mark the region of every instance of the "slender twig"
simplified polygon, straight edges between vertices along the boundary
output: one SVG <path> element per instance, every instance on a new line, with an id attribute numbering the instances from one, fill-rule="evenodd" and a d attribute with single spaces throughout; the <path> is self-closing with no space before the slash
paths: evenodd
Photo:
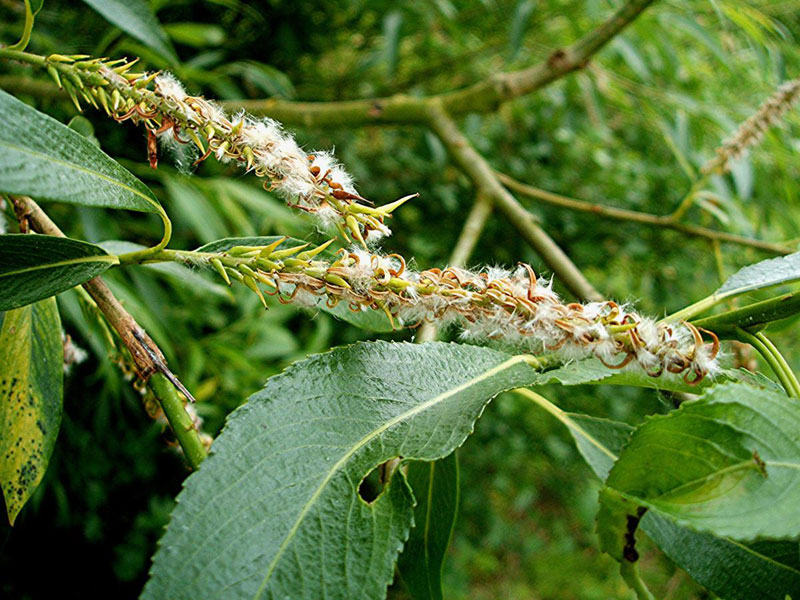
<path id="1" fill-rule="evenodd" d="M 549 204 L 571 210 L 589 213 L 615 220 L 633 222 L 677 231 L 689 236 L 702 238 L 754 248 L 770 253 L 782 255 L 794 253 L 796 251 L 787 244 L 774 243 L 749 238 L 707 228 L 678 222 L 670 215 L 663 216 L 583 201 L 545 190 L 520 182 L 505 174 L 496 172 L 498 179 L 511 190 L 519 194 L 542 201 Z"/>
<path id="2" fill-rule="evenodd" d="M 774 346 L 770 343 L 765 342 L 765 337 L 761 332 L 753 334 L 741 328 L 737 328 L 737 332 L 739 336 L 739 340 L 749 344 L 756 349 L 770 366 L 784 388 L 788 396 L 797 398 L 800 397 L 800 386 L 796 385 L 796 379 L 791 371 L 788 367 L 780 354 L 773 351 Z"/>
<path id="3" fill-rule="evenodd" d="M 677 207 L 668 217 L 672 222 L 676 222 L 680 221 L 693 205 L 699 191 L 701 191 L 708 181 L 710 174 L 703 174 L 693 182 L 689 190 L 679 202 Z"/>
<path id="4" fill-rule="evenodd" d="M 492 203 L 486 196 L 478 194 L 471 210 L 466 219 L 458 239 L 452 251 L 448 264 L 454 267 L 461 267 L 465 266 L 475 247 L 479 238 L 492 211 Z M 415 340 L 420 343 L 435 340 L 437 333 L 437 327 L 431 322 L 426 322 L 420 327 Z"/>
<path id="5" fill-rule="evenodd" d="M 96 277 L 83 284 L 83 288 L 88 292 L 110 324 L 117 332 L 130 353 L 140 377 L 150 385 L 158 374 L 175 385 L 191 400 L 191 395 L 168 368 L 162 352 L 146 332 L 124 308 L 100 277 Z M 15 211 L 21 222 L 27 222 L 33 230 L 43 234 L 61 237 L 65 237 L 62 231 L 32 199 L 22 196 L 11 196 Z M 175 404 L 169 396 L 165 398 L 163 386 L 150 386 L 158 399 L 167 418 L 170 423 L 185 423 L 187 418 L 191 421 L 182 403 Z M 205 455 L 205 450 L 197 430 L 193 427 L 174 432 L 192 466 L 199 464 L 197 446 L 202 447 Z"/>
<path id="6" fill-rule="evenodd" d="M 442 106 L 432 103 L 428 112 L 428 124 L 449 151 L 456 162 L 474 183 L 478 191 L 491 199 L 495 206 L 503 212 L 510 224 L 516 228 L 525 241 L 529 243 L 570 292 L 579 298 L 589 300 L 599 300 L 603 298 L 588 281 L 564 252 L 535 221 L 534 216 L 522 206 L 499 181 L 490 165 L 471 145 Z"/>
<path id="7" fill-rule="evenodd" d="M 351 126 L 372 123 L 425 123 L 427 119 L 427 108 L 431 103 L 440 104 L 448 113 L 456 115 L 471 112 L 491 112 L 502 103 L 538 90 L 572 72 L 584 68 L 588 63 L 589 59 L 633 21 L 656 0 L 630 0 L 601 25 L 586 34 L 572 45 L 553 51 L 546 60 L 523 70 L 495 75 L 463 89 L 424 98 L 399 95 L 389 97 L 335 102 L 298 102 L 267 99 L 227 102 L 229 108 L 244 108 L 250 112 L 272 117 L 286 124 L 313 126 Z"/>
<path id="8" fill-rule="evenodd" d="M 760 340 L 771 353 L 783 370 L 785 375 L 791 386 L 793 393 L 789 394 L 796 398 L 800 398 L 800 383 L 785 358 L 772 341 L 767 337 L 763 331 L 759 331 L 753 335 Z"/>

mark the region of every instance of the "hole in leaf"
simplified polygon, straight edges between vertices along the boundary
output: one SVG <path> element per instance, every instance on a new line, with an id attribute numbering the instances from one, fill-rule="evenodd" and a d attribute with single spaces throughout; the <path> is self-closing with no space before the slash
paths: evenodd
<path id="1" fill-rule="evenodd" d="M 395 457 L 379 465 L 370 471 L 362 480 L 359 486 L 359 495 L 363 501 L 369 504 L 373 503 L 383 492 L 387 483 L 389 482 L 395 469 L 401 465 L 402 457 Z"/>
<path id="2" fill-rule="evenodd" d="M 382 476 L 385 466 L 381 464 L 370 471 L 361 481 L 358 492 L 361 499 L 370 504 L 378 498 L 384 489 L 384 482 Z"/>

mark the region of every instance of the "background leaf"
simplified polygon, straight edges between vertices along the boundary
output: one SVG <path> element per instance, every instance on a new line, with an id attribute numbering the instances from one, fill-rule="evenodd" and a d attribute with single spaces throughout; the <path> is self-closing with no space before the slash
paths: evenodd
<path id="1" fill-rule="evenodd" d="M 232 415 L 202 468 L 189 477 L 154 562 L 144 598 L 192 598 L 200 596 L 236 598 L 286 597 L 299 598 L 341 597 L 382 598 L 393 575 L 394 562 L 411 525 L 413 498 L 399 468 L 382 494 L 369 505 L 358 496 L 359 481 L 373 469 L 393 457 L 433 461 L 449 454 L 466 439 L 487 401 L 499 392 L 524 384 L 534 373 L 522 360 L 483 348 L 440 343 L 421 344 L 373 342 L 337 349 L 296 364 L 272 380 Z"/>
<path id="2" fill-rule="evenodd" d="M 61 335 L 61 325 L 55 299 L 50 298 L 34 304 L 6 312 L 0 334 L 0 482 L 4 495 L 9 521 L 13 525 L 17 515 L 38 486 L 45 472 L 58 434 L 62 411 L 63 350 Z"/>
<path id="3" fill-rule="evenodd" d="M 54 295 L 87 281 L 118 263 L 117 257 L 110 255 L 98 246 L 72 239 L 30 234 L 0 234 L 0 310 L 6 310 L 23 306 Z"/>
<path id="4" fill-rule="evenodd" d="M 178 64 L 178 58 L 167 36 L 150 6 L 146 0 L 83 0 L 111 23 L 158 52 L 172 64 Z"/>
<path id="5" fill-rule="evenodd" d="M 157 213 L 162 209 L 151 191 L 130 173 L 95 146 L 84 136 L 0 90 L 0 191 L 15 194 L 25 194 L 41 200 L 54 200 L 82 205 L 123 209 Z"/>
<path id="6" fill-rule="evenodd" d="M 448 456 L 433 462 L 412 461 L 407 466 L 406 476 L 417 502 L 414 508 L 414 524 L 397 564 L 399 572 L 413 600 L 442 600 L 442 570 L 445 557 L 454 529 L 458 511 L 459 481 L 457 451 Z"/>

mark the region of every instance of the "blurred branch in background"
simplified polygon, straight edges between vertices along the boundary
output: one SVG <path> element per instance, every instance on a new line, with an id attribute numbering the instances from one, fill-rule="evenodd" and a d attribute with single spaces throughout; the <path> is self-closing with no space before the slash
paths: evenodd
<path id="1" fill-rule="evenodd" d="M 755 248 L 764 252 L 783 255 L 796 252 L 789 244 L 766 242 L 704 227 L 682 223 L 675 219 L 673 215 L 657 215 L 579 200 L 545 190 L 520 182 L 505 174 L 496 172 L 496 176 L 505 186 L 519 194 L 556 206 L 570 210 L 588 213 L 615 220 L 631 222 L 674 230 L 690 236 Z"/>
<path id="2" fill-rule="evenodd" d="M 534 217 L 502 186 L 488 162 L 472 147 L 442 106 L 431 104 L 429 111 L 429 125 L 448 149 L 457 163 L 473 182 L 480 193 L 487 195 L 525 239 L 559 278 L 562 283 L 577 297 L 586 300 L 601 300 L 602 296 L 583 275 L 570 259 L 535 221 Z"/>
<path id="3" fill-rule="evenodd" d="M 625 4 L 605 22 L 566 48 L 556 50 L 543 62 L 519 71 L 498 74 L 464 89 L 425 98 L 403 96 L 334 102 L 299 102 L 270 99 L 226 102 L 228 108 L 243 108 L 254 114 L 275 118 L 287 125 L 320 126 L 350 126 L 377 123 L 390 124 L 427 123 L 427 107 L 436 102 L 451 115 L 493 111 L 505 102 L 536 91 L 572 72 L 585 67 L 589 59 L 618 34 L 655 0 L 631 0 Z"/>

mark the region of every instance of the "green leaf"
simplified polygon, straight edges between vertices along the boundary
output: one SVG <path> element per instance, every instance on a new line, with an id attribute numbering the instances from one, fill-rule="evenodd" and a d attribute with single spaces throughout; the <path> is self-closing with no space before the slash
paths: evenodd
<path id="1" fill-rule="evenodd" d="M 386 64 L 386 69 L 387 79 L 391 80 L 394 76 L 397 68 L 399 49 L 403 19 L 403 13 L 398 10 L 393 10 L 385 15 L 382 26 L 382 30 L 384 41 L 383 58 Z"/>
<path id="2" fill-rule="evenodd" d="M 765 541 L 747 544 L 709 533 L 699 533 L 678 525 L 652 511 L 648 511 L 641 520 L 640 526 L 661 550 L 698 582 L 716 594 L 729 600 L 748 600 L 755 598 L 783 600 L 787 594 L 800 598 L 800 542 Z M 568 428 L 581 454 L 601 480 L 605 480 L 613 464 L 634 428 L 624 423 L 583 415 L 564 412 L 539 396 L 532 399 L 564 423 Z M 529 391 L 522 391 L 523 396 L 532 397 Z"/>
<path id="3" fill-rule="evenodd" d="M 30 234 L 0 234 L 0 310 L 7 310 L 23 306 L 62 292 L 91 279 L 119 262 L 117 257 L 108 254 L 100 247 L 74 239 Z"/>
<path id="4" fill-rule="evenodd" d="M 527 32 L 531 16 L 536 6 L 534 0 L 518 0 L 511 16 L 511 22 L 509 34 L 507 54 L 507 62 L 513 61 L 517 56 L 522 46 L 526 32 Z"/>
<path id="5" fill-rule="evenodd" d="M 346 304 L 341 302 L 332 308 L 328 307 L 324 298 L 321 298 L 315 308 L 333 315 L 340 319 L 360 328 L 375 332 L 388 332 L 393 331 L 392 325 L 387 316 L 381 311 L 370 310 L 352 311 Z M 215 241 L 200 247 L 195 251 L 215 253 L 223 252 L 235 246 L 263 246 L 271 244 L 284 236 L 260 236 L 253 237 L 227 238 Z M 293 238 L 287 238 L 285 242 L 277 248 L 280 249 L 300 245 L 307 242 Z M 331 260 L 335 256 L 331 252 L 325 251 L 318 256 L 322 259 Z"/>
<path id="6" fill-rule="evenodd" d="M 395 457 L 431 461 L 449 455 L 471 432 L 486 403 L 498 393 L 528 383 L 535 374 L 522 357 L 513 357 L 485 348 L 443 343 L 421 344 L 374 342 L 356 344 L 299 362 L 274 378 L 231 415 L 202 467 L 187 480 L 155 559 L 143 598 L 309 598 L 383 598 L 393 575 L 395 561 L 412 524 L 414 498 L 399 467 L 380 496 L 368 505 L 358 495 L 359 482 L 375 467 Z"/>
<path id="7" fill-rule="evenodd" d="M 217 70 L 228 75 L 237 75 L 249 84 L 258 88 L 267 95 L 287 99 L 292 99 L 296 97 L 296 91 L 289 77 L 283 72 L 270 65 L 250 60 L 242 60 L 227 64 Z"/>
<path id="8" fill-rule="evenodd" d="M 110 22 L 159 53 L 173 64 L 178 64 L 178 58 L 167 36 L 150 6 L 145 0 L 83 0 L 86 3 Z"/>
<path id="9" fill-rule="evenodd" d="M 635 431 L 606 480 L 598 526 L 604 549 L 617 558 L 635 556 L 633 535 L 642 512 L 649 509 L 679 525 L 701 532 L 744 541 L 761 538 L 790 539 L 800 536 L 800 515 L 797 510 L 800 496 L 800 405 L 777 393 L 740 384 L 723 384 L 710 390 L 698 400 L 684 403 L 680 409 L 667 415 L 653 417 Z"/>
<path id="10" fill-rule="evenodd" d="M 43 477 L 57 437 L 62 413 L 63 351 L 61 336 L 61 325 L 55 299 L 50 299 L 7 312 L 0 333 L 0 480 L 9 520 L 12 525 L 21 509 L 37 488 Z"/>
<path id="11" fill-rule="evenodd" d="M 800 599 L 800 544 L 796 541 L 763 541 L 745 544 L 732 539 L 705 533 L 698 533 L 682 527 L 651 511 L 645 514 L 640 526 L 664 553 L 685 570 L 700 584 L 726 600 L 751 600 L 755 598 L 767 600 L 783 600 L 788 597 Z"/>
<path id="12" fill-rule="evenodd" d="M 180 23 L 171 23 L 164 25 L 164 29 L 171 39 L 178 43 L 188 45 L 197 48 L 202 48 L 210 46 L 218 46 L 225 42 L 226 34 L 225 30 L 220 25 L 194 22 L 182 22 Z"/>
<path id="13" fill-rule="evenodd" d="M 728 278 L 713 295 L 718 299 L 736 296 L 748 292 L 771 287 L 800 280 L 800 252 L 785 256 L 769 259 L 744 267 Z"/>
<path id="14" fill-rule="evenodd" d="M 433 462 L 412 461 L 408 464 L 406 476 L 417 502 L 414 511 L 414 524 L 397 565 L 401 576 L 413 600 L 439 600 L 443 599 L 441 575 L 443 564 L 456 522 L 459 496 L 459 476 L 457 456 L 455 452 L 444 458 Z"/>
<path id="15" fill-rule="evenodd" d="M 130 173 L 77 132 L 0 90 L 0 192 L 28 195 L 40 200 L 53 200 L 89 206 L 114 208 L 159 213 L 162 209 L 150 190 Z"/>
<path id="16" fill-rule="evenodd" d="M 168 206 L 174 209 L 178 216 L 177 221 L 186 223 L 197 237 L 204 242 L 211 242 L 224 236 L 227 230 L 219 212 L 214 208 L 207 198 L 188 177 L 165 177 L 163 179 L 164 186 L 172 203 Z"/>

